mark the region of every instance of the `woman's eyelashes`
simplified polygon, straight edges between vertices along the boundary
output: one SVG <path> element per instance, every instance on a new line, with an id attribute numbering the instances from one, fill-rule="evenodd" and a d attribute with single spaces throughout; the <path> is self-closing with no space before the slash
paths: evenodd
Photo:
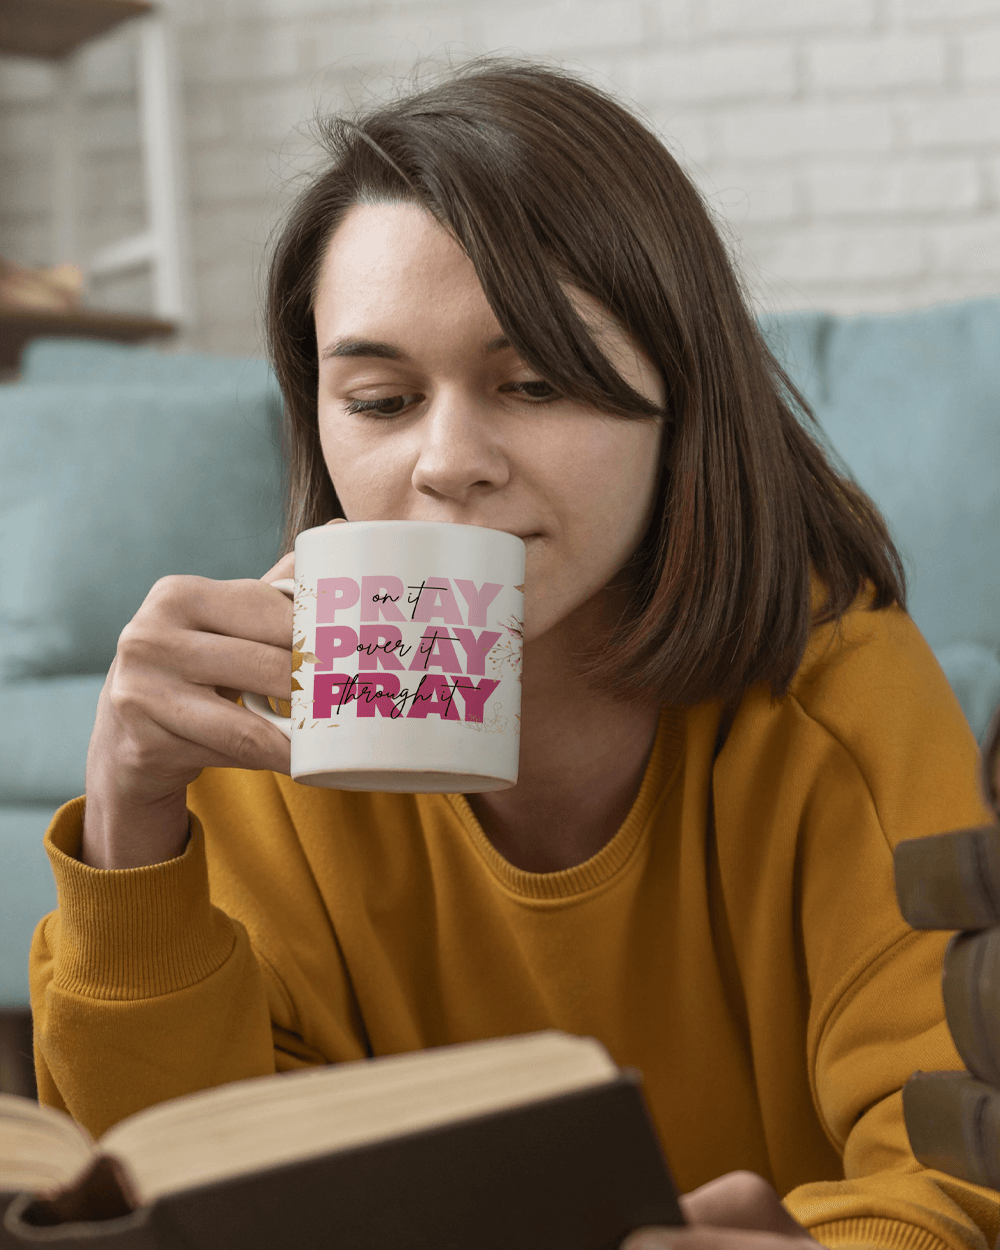
<path id="1" fill-rule="evenodd" d="M 361 414 L 374 418 L 386 418 L 398 415 L 413 403 L 418 401 L 422 396 L 412 395 L 398 395 L 370 400 L 350 400 L 345 403 L 345 411 L 350 414 Z"/>
<path id="2" fill-rule="evenodd" d="M 560 397 L 553 387 L 546 381 L 539 379 L 506 384 L 498 389 L 503 393 L 518 393 L 530 402 L 537 403 L 550 402 Z"/>
<path id="3" fill-rule="evenodd" d="M 352 415 L 359 415 L 375 420 L 397 417 L 426 398 L 420 394 L 398 394 L 374 399 L 351 399 L 345 401 L 345 412 Z M 550 384 L 540 378 L 503 384 L 498 389 L 501 394 L 515 394 L 529 404 L 543 404 L 561 398 Z"/>

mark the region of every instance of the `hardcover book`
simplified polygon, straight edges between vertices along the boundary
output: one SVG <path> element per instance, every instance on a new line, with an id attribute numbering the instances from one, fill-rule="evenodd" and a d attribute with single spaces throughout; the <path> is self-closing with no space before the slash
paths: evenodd
<path id="1" fill-rule="evenodd" d="M 636 1226 L 684 1223 L 674 1186 L 643 1099 L 639 1074 L 618 1068 L 598 1042 L 553 1031 L 458 1045 L 242 1081 L 172 1100 L 122 1120 L 95 1142 L 65 1114 L 15 1096 L 0 1096 L 0 1194 L 7 1196 L 0 1243 L 4 1250 L 43 1242 L 123 1250 L 300 1250 L 315 1246 L 342 1246 L 357 1250 L 512 1250 L 614 1250 Z"/>
<path id="2" fill-rule="evenodd" d="M 916 929 L 983 929 L 1000 924 L 1000 825 L 989 825 L 900 842 L 894 852 L 895 886 L 901 913 L 909 925 Z"/>
<path id="3" fill-rule="evenodd" d="M 947 1023 L 962 1061 L 975 1076 L 1000 1087 L 1000 926 L 988 930 L 958 933 L 950 941 L 944 955 L 942 989 Z"/>
<path id="4" fill-rule="evenodd" d="M 913 1154 L 924 1165 L 989 1188 L 1000 1189 L 1000 1090 L 966 1072 L 949 1072 L 914 1073 L 903 1087 L 904 1116 Z"/>

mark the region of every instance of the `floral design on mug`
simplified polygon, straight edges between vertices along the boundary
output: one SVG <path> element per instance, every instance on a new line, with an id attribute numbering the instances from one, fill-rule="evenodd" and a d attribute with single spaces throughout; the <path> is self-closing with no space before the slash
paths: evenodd
<path id="1" fill-rule="evenodd" d="M 495 709 L 493 717 L 484 716 L 483 722 L 474 722 L 466 721 L 458 722 L 465 726 L 478 732 L 486 731 L 488 733 L 504 733 L 509 719 L 502 712 L 503 704 L 496 702 L 490 706 Z M 519 736 L 520 716 L 516 715 L 517 725 L 515 731 Z"/>
<path id="2" fill-rule="evenodd" d="M 502 670 L 505 665 L 509 665 L 511 674 L 520 683 L 522 679 L 521 673 L 523 622 L 513 615 L 507 619 L 513 624 L 498 622 L 496 627 L 506 630 L 510 636 L 510 640 L 498 642 L 491 650 L 488 657 L 493 674 L 499 678 L 502 677 Z"/>
<path id="3" fill-rule="evenodd" d="M 507 622 L 498 623 L 500 628 L 505 629 L 510 635 L 523 641 L 523 620 L 511 614 Z"/>
<path id="4" fill-rule="evenodd" d="M 293 674 L 291 688 L 292 692 L 304 690 L 295 677 L 294 674 L 300 670 L 303 663 L 314 664 L 318 663 L 318 659 L 314 653 L 304 650 L 305 642 L 305 633 L 298 638 L 293 640 L 292 653 L 292 670 Z"/>

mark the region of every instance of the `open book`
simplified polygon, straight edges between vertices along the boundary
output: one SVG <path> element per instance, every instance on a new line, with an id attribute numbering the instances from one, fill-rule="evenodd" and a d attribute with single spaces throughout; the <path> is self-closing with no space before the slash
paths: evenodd
<path id="1" fill-rule="evenodd" d="M 340 1246 L 353 1250 L 542 1247 L 548 1250 L 613 1250 L 631 1229 L 646 1224 L 683 1223 L 674 1188 L 641 1095 L 638 1073 L 619 1070 L 598 1041 L 552 1032 L 463 1044 L 238 1082 L 159 1104 L 118 1123 L 95 1144 L 67 1115 L 14 1096 L 0 1096 L 0 1193 L 8 1195 L 0 1247 L 37 1244 L 43 1228 L 63 1241 L 141 1250 Z"/>

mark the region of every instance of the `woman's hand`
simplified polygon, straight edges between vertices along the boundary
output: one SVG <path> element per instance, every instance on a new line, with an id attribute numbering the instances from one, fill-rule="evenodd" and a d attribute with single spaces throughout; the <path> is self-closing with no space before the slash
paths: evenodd
<path id="1" fill-rule="evenodd" d="M 119 639 L 117 651 L 100 698 L 87 760 L 86 801 L 81 859 L 95 868 L 129 868 L 161 862 L 181 854 L 188 839 L 187 786 L 206 767 L 236 767 L 289 773 L 291 744 L 279 729 L 236 703 L 241 690 L 288 700 L 291 687 L 292 600 L 266 583 L 294 575 L 294 553 L 288 553 L 259 580 L 217 581 L 195 576 L 170 576 L 157 582 Z"/>
<path id="2" fill-rule="evenodd" d="M 722 1176 L 681 1197 L 680 1204 L 688 1225 L 682 1228 L 645 1228 L 634 1231 L 622 1244 L 621 1250 L 769 1250 L 805 1250 L 818 1244 L 787 1212 L 774 1189 L 759 1175 L 746 1171 L 737 1171 Z"/>

